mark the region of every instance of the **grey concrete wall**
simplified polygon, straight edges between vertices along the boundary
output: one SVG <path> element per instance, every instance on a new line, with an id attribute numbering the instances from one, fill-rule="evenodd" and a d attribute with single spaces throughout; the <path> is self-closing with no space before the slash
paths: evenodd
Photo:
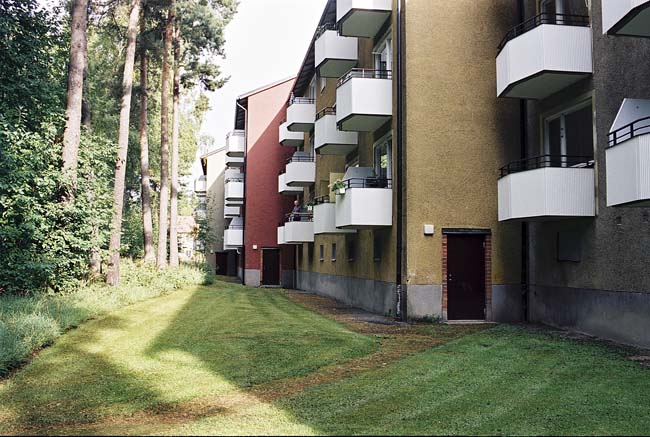
<path id="1" fill-rule="evenodd" d="M 295 287 L 294 280 L 295 274 L 295 270 L 282 270 L 281 273 L 281 284 L 283 288 L 288 288 L 290 289 Z"/>
<path id="2" fill-rule="evenodd" d="M 391 316 L 395 316 L 395 284 L 387 282 L 343 276 L 304 271 L 298 270 L 297 275 L 297 288 L 303 290 L 312 292 L 332 298 L 352 306 L 357 307 L 376 313 Z"/>
<path id="3" fill-rule="evenodd" d="M 245 272 L 245 278 L 244 276 L 245 285 L 252 287 L 259 287 L 261 284 L 261 273 L 259 270 L 255 269 L 246 269 Z"/>
<path id="4" fill-rule="evenodd" d="M 607 339 L 626 344 L 650 348 L 650 294 L 646 293 L 596 290 L 561 287 L 552 287 L 532 286 L 530 296 L 531 309 L 530 313 L 531 321 L 574 330 Z"/>
<path id="5" fill-rule="evenodd" d="M 430 317 L 442 319 L 443 315 L 442 306 L 442 285 L 438 284 L 433 284 L 429 285 L 409 285 L 407 289 L 407 314 L 410 319 L 421 319 Z"/>
<path id="6" fill-rule="evenodd" d="M 519 322 L 523 321 L 523 301 L 521 285 L 519 284 L 492 285 L 492 300 L 490 321 L 501 322 Z"/>

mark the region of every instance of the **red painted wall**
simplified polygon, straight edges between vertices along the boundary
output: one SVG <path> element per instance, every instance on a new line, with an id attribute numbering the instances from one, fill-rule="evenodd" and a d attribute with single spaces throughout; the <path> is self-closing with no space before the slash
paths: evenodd
<path id="1" fill-rule="evenodd" d="M 287 212 L 291 212 L 294 197 L 279 194 L 277 182 L 279 171 L 285 167 L 286 160 L 294 153 L 294 148 L 284 147 L 279 144 L 278 126 L 286 119 L 286 103 L 294 83 L 292 79 L 248 97 L 247 151 L 246 168 L 245 257 L 246 269 L 262 270 L 262 248 L 282 247 L 282 270 L 293 270 L 295 266 L 295 250 L 293 246 L 277 245 L 277 226 Z M 257 245 L 258 249 L 253 251 L 253 245 Z"/>

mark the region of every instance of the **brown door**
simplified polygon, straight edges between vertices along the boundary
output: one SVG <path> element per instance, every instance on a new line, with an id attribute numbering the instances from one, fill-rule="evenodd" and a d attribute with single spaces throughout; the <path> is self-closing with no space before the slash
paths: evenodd
<path id="1" fill-rule="evenodd" d="M 449 320 L 485 320 L 485 270 L 484 235 L 448 235 L 447 244 L 447 285 L 448 300 L 447 315 Z"/>
<path id="2" fill-rule="evenodd" d="M 263 249 L 262 252 L 263 259 L 262 260 L 262 285 L 271 286 L 280 286 L 280 249 Z"/>
<path id="3" fill-rule="evenodd" d="M 227 275 L 228 273 L 228 254 L 224 252 L 219 252 L 215 253 L 215 255 L 216 260 L 215 264 L 216 270 L 216 274 L 221 275 Z"/>

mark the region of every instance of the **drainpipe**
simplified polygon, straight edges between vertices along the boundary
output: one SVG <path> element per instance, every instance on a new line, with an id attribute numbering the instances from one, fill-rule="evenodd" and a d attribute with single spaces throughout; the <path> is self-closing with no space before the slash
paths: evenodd
<path id="1" fill-rule="evenodd" d="M 396 310 L 396 314 L 399 319 L 403 321 L 408 321 L 407 306 L 407 292 L 403 284 L 402 270 L 403 256 L 402 250 L 403 246 L 403 146 L 404 139 L 403 118 L 403 75 L 404 71 L 403 62 L 403 37 L 404 31 L 402 22 L 403 8 L 403 0 L 397 0 L 397 7 L 396 32 L 397 56 L 396 69 L 397 105 L 396 162 L 396 201 L 397 205 L 396 224 L 397 228 L 396 245 L 396 297 L 397 301 Z"/>
<path id="2" fill-rule="evenodd" d="M 245 221 L 246 213 L 247 193 L 248 185 L 246 180 L 247 178 L 247 171 L 246 166 L 247 162 L 248 136 L 248 110 L 240 104 L 238 100 L 236 100 L 236 105 L 243 110 L 245 115 L 244 136 L 245 141 L 244 154 L 244 161 L 243 165 L 244 173 L 244 199 L 243 204 L 240 210 L 244 224 L 242 235 L 243 246 L 242 249 L 242 277 L 241 281 L 242 285 L 245 285 L 245 278 L 246 242 L 246 219 Z"/>
<path id="3" fill-rule="evenodd" d="M 525 220 L 521 225 L 521 285 L 522 307 L 522 320 L 528 322 L 529 290 L 529 243 L 529 224 Z M 528 154 L 528 108 L 526 99 L 520 100 L 520 145 L 521 143 L 520 155 L 521 159 L 525 159 Z M 519 14 L 519 22 L 522 23 L 525 21 L 525 0 L 519 0 L 518 4 Z"/>

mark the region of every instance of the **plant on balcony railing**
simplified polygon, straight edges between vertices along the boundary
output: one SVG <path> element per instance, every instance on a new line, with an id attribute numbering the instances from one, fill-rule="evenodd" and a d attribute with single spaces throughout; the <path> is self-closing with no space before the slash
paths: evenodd
<path id="1" fill-rule="evenodd" d="M 542 168 L 548 168 L 552 167 L 559 168 L 592 168 L 594 164 L 593 156 L 578 156 L 546 154 L 515 161 L 508 164 L 500 169 L 500 176 L 504 177 L 510 174 L 531 170 Z"/>
<path id="2" fill-rule="evenodd" d="M 339 179 L 338 179 L 328 186 L 330 188 L 331 192 L 338 194 L 343 194 L 345 193 L 346 185 L 343 180 Z"/>
<path id="3" fill-rule="evenodd" d="M 327 115 L 336 115 L 336 109 L 333 107 L 326 107 L 317 113 L 315 118 L 316 122 Z"/>
<path id="4" fill-rule="evenodd" d="M 341 86 L 349 81 L 354 78 L 381 79 L 392 79 L 392 71 L 390 70 L 371 69 L 353 68 L 340 78 L 339 78 L 337 83 L 337 87 L 341 87 Z"/>
<path id="5" fill-rule="evenodd" d="M 552 13 L 541 13 L 521 23 L 509 30 L 498 46 L 498 52 L 499 54 L 508 42 L 544 24 L 549 24 L 570 26 L 589 27 L 590 25 L 590 17 L 582 15 L 556 14 Z"/>
<path id="6" fill-rule="evenodd" d="M 645 117 L 634 121 L 608 134 L 608 149 L 638 136 L 650 133 L 650 117 Z"/>

